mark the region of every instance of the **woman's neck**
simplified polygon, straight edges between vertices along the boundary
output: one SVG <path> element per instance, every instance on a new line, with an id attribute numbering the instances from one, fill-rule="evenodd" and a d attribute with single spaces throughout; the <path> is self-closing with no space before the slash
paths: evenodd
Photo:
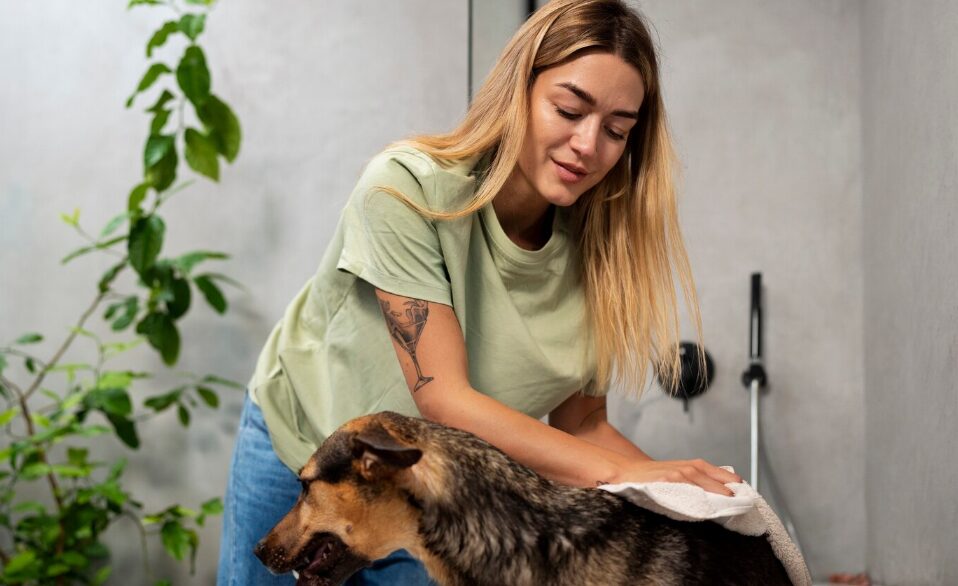
<path id="1" fill-rule="evenodd" d="M 493 200 L 493 207 L 500 225 L 507 236 L 519 247 L 529 250 L 536 250 L 543 247 L 551 237 L 553 217 L 555 212 L 555 207 L 543 198 L 526 182 L 520 182 L 515 172 Z"/>

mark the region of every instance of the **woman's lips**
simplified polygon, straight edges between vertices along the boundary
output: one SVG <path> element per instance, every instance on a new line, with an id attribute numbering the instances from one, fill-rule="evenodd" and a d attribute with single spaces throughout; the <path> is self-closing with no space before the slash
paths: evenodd
<path id="1" fill-rule="evenodd" d="M 586 176 L 586 173 L 580 173 L 572 170 L 553 160 L 558 177 L 563 181 L 569 183 L 574 183 L 579 181 Z"/>

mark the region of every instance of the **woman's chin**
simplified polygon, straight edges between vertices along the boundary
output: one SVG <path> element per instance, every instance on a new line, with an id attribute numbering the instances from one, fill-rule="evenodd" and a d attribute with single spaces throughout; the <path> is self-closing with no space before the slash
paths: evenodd
<path id="1" fill-rule="evenodd" d="M 543 198 L 551 204 L 561 207 L 569 207 L 577 202 L 581 194 L 577 193 L 573 193 L 563 190 L 562 191 L 556 190 L 551 193 L 543 194 Z"/>

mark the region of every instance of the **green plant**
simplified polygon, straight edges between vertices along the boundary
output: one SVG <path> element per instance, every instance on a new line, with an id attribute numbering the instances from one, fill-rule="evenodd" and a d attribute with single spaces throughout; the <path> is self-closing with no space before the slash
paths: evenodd
<path id="1" fill-rule="evenodd" d="M 215 375 L 179 374 L 181 384 L 158 393 L 148 387 L 154 375 L 114 366 L 115 360 L 145 341 L 157 351 L 166 365 L 176 365 L 182 343 L 177 325 L 191 306 L 194 288 L 221 315 L 228 305 L 218 283 L 239 284 L 218 272 L 197 272 L 200 264 L 228 258 L 221 252 L 195 251 L 172 258 L 161 258 L 166 226 L 158 211 L 169 198 L 192 182 L 176 185 L 180 148 L 190 169 L 217 182 L 220 157 L 231 163 L 240 151 L 240 123 L 227 104 L 213 94 L 204 54 L 197 42 L 215 0 L 188 0 L 180 7 L 172 0 L 130 0 L 128 8 L 154 4 L 174 11 L 178 15 L 155 32 L 145 47 L 148 58 L 171 37 L 182 36 L 188 43 L 175 69 L 159 61 L 152 63 L 125 106 L 131 107 L 136 96 L 171 78 L 175 79 L 146 111 L 151 117 L 143 157 L 143 180 L 130 191 L 124 210 L 109 221 L 96 238 L 80 226 L 79 211 L 61 217 L 88 243 L 65 256 L 63 264 L 94 251 L 119 258 L 97 281 L 95 297 L 50 359 L 43 360 L 29 349 L 44 338 L 38 333 L 23 334 L 0 349 L 0 428 L 6 439 L 0 451 L 0 584 L 103 584 L 110 575 L 109 552 L 100 537 L 116 520 L 133 518 L 140 530 L 147 575 L 151 574 L 145 539 L 158 534 L 166 551 L 178 561 L 189 557 L 192 572 L 199 542 L 195 527 L 223 509 L 219 498 L 209 499 L 197 511 L 175 504 L 155 513 L 143 514 L 144 506 L 122 485 L 125 458 L 111 463 L 91 459 L 90 438 L 113 435 L 132 450 L 141 446 L 138 425 L 145 420 L 174 409 L 182 426 L 189 425 L 194 407 L 218 407 L 218 388 L 243 386 Z M 78 338 L 86 338 L 96 347 L 95 361 L 64 363 L 64 354 Z M 113 332 L 127 332 L 121 341 L 107 342 L 86 323 L 99 310 Z M 127 273 L 139 292 L 122 292 L 117 278 Z M 39 482 L 50 490 L 46 502 L 32 498 Z M 190 105 L 201 128 L 189 127 L 183 120 Z M 178 113 L 176 127 L 167 132 L 173 113 Z"/>

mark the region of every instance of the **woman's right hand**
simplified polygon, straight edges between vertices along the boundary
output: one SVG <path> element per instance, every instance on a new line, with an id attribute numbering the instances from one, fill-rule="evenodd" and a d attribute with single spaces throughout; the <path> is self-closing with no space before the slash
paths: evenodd
<path id="1" fill-rule="evenodd" d="M 620 473 L 609 483 L 642 482 L 681 482 L 699 486 L 707 491 L 728 496 L 735 494 L 725 484 L 742 482 L 742 478 L 738 475 L 713 465 L 701 459 L 693 460 L 649 460 L 645 461 L 633 460 L 621 468 Z"/>

